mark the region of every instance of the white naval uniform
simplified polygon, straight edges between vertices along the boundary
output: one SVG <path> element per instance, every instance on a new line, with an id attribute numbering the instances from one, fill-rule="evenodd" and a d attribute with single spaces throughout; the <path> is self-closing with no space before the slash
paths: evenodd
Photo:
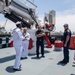
<path id="1" fill-rule="evenodd" d="M 20 29 L 19 28 L 15 28 L 13 31 L 13 44 L 16 52 L 16 56 L 15 63 L 13 67 L 13 68 L 18 69 L 20 68 L 18 67 L 22 64 L 20 64 L 20 60 L 22 52 L 22 47 L 23 49 L 22 42 L 22 41 L 24 38 Z"/>
<path id="2" fill-rule="evenodd" d="M 27 39 L 22 42 L 23 46 L 22 56 L 20 57 L 24 57 L 22 58 L 27 57 L 28 57 L 28 49 L 29 43 L 30 35 L 27 31 L 27 33 L 23 33 L 23 36 Z"/>

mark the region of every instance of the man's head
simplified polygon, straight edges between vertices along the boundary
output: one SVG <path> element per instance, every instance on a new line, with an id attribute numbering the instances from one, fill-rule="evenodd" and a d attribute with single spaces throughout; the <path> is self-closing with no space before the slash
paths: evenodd
<path id="1" fill-rule="evenodd" d="M 23 27 L 23 32 L 26 33 L 27 31 L 27 27 L 25 27 L 24 29 Z"/>
<path id="2" fill-rule="evenodd" d="M 38 30 L 41 30 L 41 26 L 37 26 Z"/>
<path id="3" fill-rule="evenodd" d="M 19 28 L 23 27 L 22 26 L 22 24 L 19 20 L 17 23 L 16 21 L 16 26 Z"/>
<path id="4" fill-rule="evenodd" d="M 64 24 L 63 26 L 65 30 L 66 29 L 68 28 L 68 24 Z"/>

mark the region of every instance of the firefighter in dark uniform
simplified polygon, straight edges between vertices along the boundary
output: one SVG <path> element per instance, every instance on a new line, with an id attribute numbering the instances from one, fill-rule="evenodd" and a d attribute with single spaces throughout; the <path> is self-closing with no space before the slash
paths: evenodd
<path id="1" fill-rule="evenodd" d="M 39 57 L 39 48 L 41 45 L 41 53 L 42 57 L 46 57 L 44 55 L 44 37 L 45 33 L 44 33 L 42 29 L 41 31 L 41 26 L 37 26 L 38 30 L 36 32 L 36 54 L 38 59 Z"/>
<path id="2" fill-rule="evenodd" d="M 59 62 L 62 63 L 67 64 L 69 61 L 69 49 L 68 51 L 70 43 L 71 33 L 70 29 L 68 28 L 68 24 L 64 24 L 64 28 L 63 41 L 63 47 L 64 45 L 63 50 L 64 59 L 61 61 Z"/>

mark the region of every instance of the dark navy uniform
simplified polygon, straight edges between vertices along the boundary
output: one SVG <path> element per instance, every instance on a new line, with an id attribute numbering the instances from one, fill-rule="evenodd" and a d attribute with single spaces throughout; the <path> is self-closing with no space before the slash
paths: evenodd
<path id="1" fill-rule="evenodd" d="M 40 37 L 37 37 L 36 40 L 36 54 L 38 58 L 39 56 L 39 48 L 41 45 L 41 53 L 43 57 L 44 55 L 44 36 Z M 41 30 L 37 30 L 36 33 L 36 35 L 43 33 L 43 31 Z"/>
<path id="2" fill-rule="evenodd" d="M 64 32 L 63 39 L 63 44 L 65 44 L 67 36 L 70 36 L 70 37 L 67 43 L 66 47 L 64 47 L 63 51 L 64 57 L 63 61 L 68 62 L 69 62 L 69 49 L 68 51 L 69 48 L 71 35 L 71 33 L 70 29 L 67 28 Z"/>

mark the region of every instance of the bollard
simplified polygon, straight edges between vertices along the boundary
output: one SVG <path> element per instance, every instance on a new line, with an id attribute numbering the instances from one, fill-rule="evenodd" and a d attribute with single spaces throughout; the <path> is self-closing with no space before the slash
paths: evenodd
<path id="1" fill-rule="evenodd" d="M 2 47 L 2 38 L 0 38 L 0 50 Z"/>
<path id="2" fill-rule="evenodd" d="M 57 40 L 54 42 L 55 50 L 61 51 L 59 50 L 62 50 L 63 44 L 63 42 L 59 40 Z"/>

